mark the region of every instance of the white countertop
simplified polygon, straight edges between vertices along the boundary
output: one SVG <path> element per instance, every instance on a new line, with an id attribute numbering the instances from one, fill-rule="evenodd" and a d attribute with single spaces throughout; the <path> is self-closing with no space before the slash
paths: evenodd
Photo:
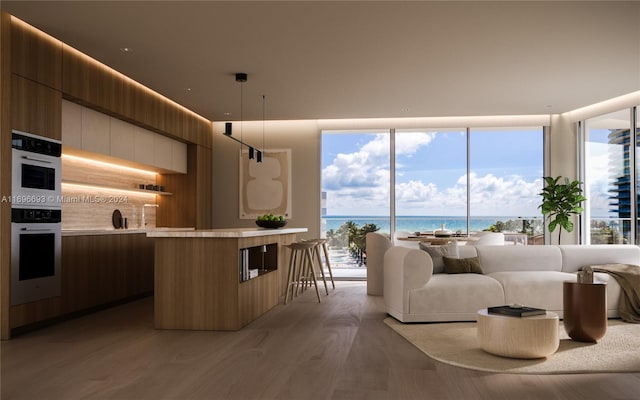
<path id="1" fill-rule="evenodd" d="M 309 228 L 280 228 L 276 229 L 254 228 L 227 228 L 225 229 L 186 230 L 159 230 L 147 231 L 147 237 L 162 238 L 238 238 L 255 237 L 275 235 L 299 233 L 307 232 Z"/>
<path id="2" fill-rule="evenodd" d="M 140 229 L 65 229 L 61 231 L 62 236 L 81 236 L 104 235 L 134 234 L 146 234 L 152 232 L 164 232 L 187 231 L 195 231 L 193 227 L 176 228 L 158 227 L 160 228 Z"/>

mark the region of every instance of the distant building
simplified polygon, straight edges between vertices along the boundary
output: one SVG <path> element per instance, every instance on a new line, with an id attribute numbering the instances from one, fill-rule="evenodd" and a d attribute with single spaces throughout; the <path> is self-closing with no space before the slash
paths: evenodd
<path id="1" fill-rule="evenodd" d="M 615 155 L 610 156 L 609 164 L 611 180 L 611 186 L 609 200 L 609 211 L 615 214 L 622 221 L 621 232 L 626 236 L 631 229 L 631 207 L 633 203 L 636 208 L 639 203 L 640 198 L 637 197 L 635 202 L 631 202 L 631 182 L 630 165 L 634 165 L 630 159 L 630 129 L 617 129 L 611 131 L 608 136 L 609 144 L 622 146 L 622 160 L 618 159 L 620 152 L 616 151 Z M 636 140 L 636 146 L 640 145 L 640 141 Z"/>

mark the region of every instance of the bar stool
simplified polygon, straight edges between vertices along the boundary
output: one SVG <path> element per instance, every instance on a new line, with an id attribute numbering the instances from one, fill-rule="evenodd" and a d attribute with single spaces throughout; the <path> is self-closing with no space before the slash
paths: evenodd
<path id="1" fill-rule="evenodd" d="M 325 264 L 329 273 L 329 274 L 333 289 L 335 289 L 335 284 L 331 268 L 327 246 L 328 239 L 311 239 L 307 241 L 317 244 L 312 250 L 317 260 L 321 275 L 324 282 L 326 293 L 328 296 L 328 289 L 325 275 L 322 261 L 321 248 L 324 254 Z"/>
<path id="2" fill-rule="evenodd" d="M 314 285 L 318 301 L 321 302 L 316 277 L 312 251 L 317 244 L 307 241 L 300 241 L 286 245 L 291 251 L 289 266 L 287 286 L 284 303 L 287 304 L 289 297 L 291 291 L 291 300 L 298 295 L 312 283 Z"/>

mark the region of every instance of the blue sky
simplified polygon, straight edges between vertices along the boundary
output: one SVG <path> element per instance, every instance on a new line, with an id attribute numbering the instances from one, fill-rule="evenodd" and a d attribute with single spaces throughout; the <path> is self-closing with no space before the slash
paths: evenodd
<path id="1" fill-rule="evenodd" d="M 542 129 L 471 130 L 471 214 L 477 216 L 538 216 L 539 193 L 542 186 L 543 165 L 542 152 Z M 396 132 L 396 211 L 398 215 L 466 215 L 466 139 L 464 129 L 455 130 Z M 323 188 L 327 193 L 328 215 L 389 215 L 389 135 L 381 132 L 373 133 L 324 134 L 322 141 L 322 176 Z"/>

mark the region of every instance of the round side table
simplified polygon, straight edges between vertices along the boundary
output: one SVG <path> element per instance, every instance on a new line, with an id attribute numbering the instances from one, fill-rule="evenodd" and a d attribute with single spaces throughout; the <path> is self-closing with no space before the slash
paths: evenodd
<path id="1" fill-rule="evenodd" d="M 563 284 L 563 294 L 564 324 L 565 330 L 572 340 L 584 342 L 596 342 L 606 334 L 607 324 L 606 283 L 581 283 L 565 281 Z"/>
<path id="2" fill-rule="evenodd" d="M 492 354 L 507 357 L 528 359 L 546 357 L 556 352 L 559 346 L 559 318 L 556 313 L 548 312 L 544 315 L 525 317 L 514 317 L 488 313 L 487 309 L 479 310 L 477 316 L 478 328 L 477 335 L 480 346 L 483 350 Z"/>

